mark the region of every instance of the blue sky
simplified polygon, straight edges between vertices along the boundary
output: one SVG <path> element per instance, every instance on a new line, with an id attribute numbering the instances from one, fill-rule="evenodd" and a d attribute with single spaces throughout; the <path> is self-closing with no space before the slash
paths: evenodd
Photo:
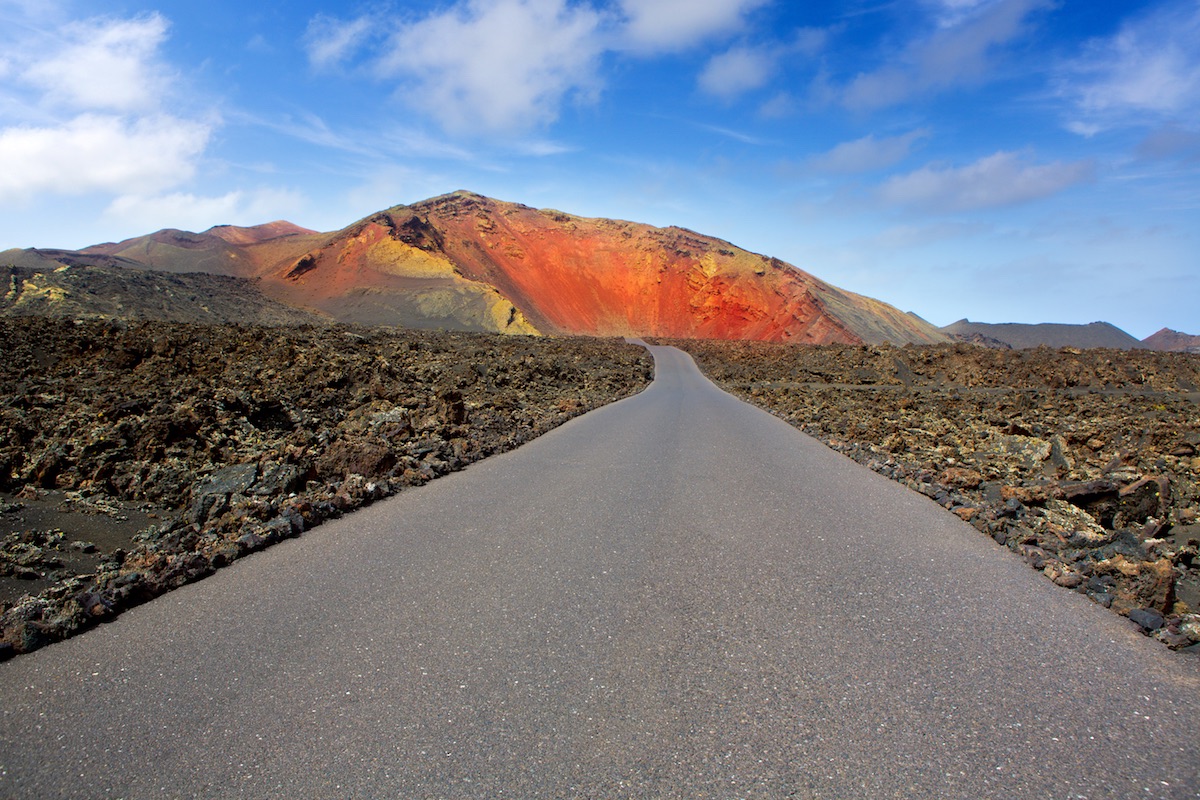
<path id="1" fill-rule="evenodd" d="M 690 228 L 787 261 L 841 287 L 882 299 L 942 326 L 963 317 L 985 322 L 1111 322 L 1141 338 L 1164 326 L 1200 334 L 1200 0 L 849 0 L 835 4 L 765 0 L 479 0 L 331 2 L 312 0 L 0 0 L 0 247 L 78 247 L 174 227 L 199 231 L 216 224 L 250 225 L 281 218 L 331 231 L 381 209 L 462 188 L 537 207 Z"/>

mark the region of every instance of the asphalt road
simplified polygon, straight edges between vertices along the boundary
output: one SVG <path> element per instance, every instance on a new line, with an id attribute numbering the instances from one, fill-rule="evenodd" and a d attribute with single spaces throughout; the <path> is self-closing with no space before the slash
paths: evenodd
<path id="1" fill-rule="evenodd" d="M 1054 586 L 969 526 L 921 497 L 837 455 L 783 423 L 713 388 L 679 350 L 655 348 L 658 378 L 646 392 L 573 421 L 521 448 L 312 531 L 121 616 L 85 635 L 0 665 L 0 797 L 491 798 L 1200 798 L 1200 659 L 1171 653 L 1081 596 Z"/>

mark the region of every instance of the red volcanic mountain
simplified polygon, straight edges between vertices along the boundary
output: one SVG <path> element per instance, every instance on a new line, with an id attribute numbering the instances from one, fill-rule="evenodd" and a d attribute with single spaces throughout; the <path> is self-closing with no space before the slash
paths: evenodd
<path id="1" fill-rule="evenodd" d="M 267 297 L 349 322 L 530 333 L 749 339 L 819 343 L 940 342 L 949 338 L 924 320 L 873 299 L 843 291 L 777 259 L 751 253 L 722 240 L 675 227 L 659 228 L 630 222 L 586 218 L 499 201 L 466 192 L 456 192 L 408 206 L 392 207 L 334 233 L 317 233 L 282 222 L 251 228 L 218 227 L 200 234 L 169 230 L 119 243 L 87 248 L 82 255 L 116 258 L 171 272 L 209 272 L 254 279 Z"/>
<path id="2" fill-rule="evenodd" d="M 625 335 L 811 342 L 938 342 L 947 338 L 926 322 L 875 300 L 845 292 L 780 261 L 744 251 L 724 241 L 678 228 L 658 228 L 629 222 L 585 218 L 503 202 L 463 191 L 406 206 L 392 207 L 332 235 L 291 262 L 259 274 L 264 291 L 280 300 L 321 309 L 338 317 L 383 322 L 393 313 L 411 325 L 416 311 L 448 321 L 472 313 L 487 329 L 558 334 Z"/>
<path id="3" fill-rule="evenodd" d="M 546 332 L 811 342 L 928 342 L 945 340 L 931 325 L 882 303 L 838 289 L 780 261 L 744 251 L 724 241 L 679 228 L 663 228 L 606 219 L 585 219 L 555 211 L 539 210 L 460 192 L 384 213 L 399 229 L 427 231 L 419 243 L 443 252 L 465 277 L 497 287 L 538 328 Z"/>
<path id="4" fill-rule="evenodd" d="M 1168 328 L 1164 328 L 1142 340 L 1142 344 L 1154 350 L 1179 352 L 1200 353 L 1200 336 L 1183 333 Z"/>

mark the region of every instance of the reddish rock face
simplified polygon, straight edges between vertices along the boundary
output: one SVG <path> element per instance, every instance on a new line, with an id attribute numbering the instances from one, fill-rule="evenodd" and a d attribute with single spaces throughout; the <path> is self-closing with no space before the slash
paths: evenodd
<path id="1" fill-rule="evenodd" d="M 1154 350 L 1193 353 L 1200 352 L 1200 336 L 1183 333 L 1168 328 L 1164 328 L 1141 341 L 1144 345 Z"/>
<path id="2" fill-rule="evenodd" d="M 221 239 L 230 244 L 237 245 L 247 245 L 256 244 L 288 236 L 310 235 L 318 232 L 301 227 L 289 222 L 281 220 L 250 227 L 244 227 L 229 225 L 220 225 L 209 229 L 206 233 Z"/>
<path id="3" fill-rule="evenodd" d="M 679 229 L 660 229 L 616 221 L 583 219 L 455 194 L 411 209 L 444 234 L 446 252 L 466 277 L 494 285 L 517 304 L 540 329 L 563 333 L 812 341 L 859 341 L 837 321 L 824 316 L 802 282 L 800 273 L 710 238 Z"/>
<path id="4" fill-rule="evenodd" d="M 426 230 L 426 243 L 440 249 L 466 278 L 495 286 L 542 332 L 599 335 L 641 335 L 688 338 L 746 339 L 818 343 L 880 341 L 940 341 L 944 338 L 930 325 L 881 303 L 842 291 L 780 261 L 744 251 L 724 241 L 678 228 L 659 228 L 621 221 L 580 218 L 554 211 L 543 211 L 460 192 L 387 212 L 398 230 Z"/>
<path id="5" fill-rule="evenodd" d="M 828 343 L 935 343 L 948 337 L 926 322 L 876 300 L 845 292 L 779 260 L 745 251 L 727 242 L 680 228 L 659 228 L 623 221 L 585 218 L 498 201 L 467 192 L 457 192 L 411 205 L 387 209 L 337 232 L 318 234 L 281 221 L 251 228 L 219 226 L 201 234 L 170 230 L 85 251 L 131 259 L 156 269 L 179 272 L 203 271 L 258 279 L 263 292 L 284 303 L 320 311 L 345 322 L 527 333 L 650 336 Z"/>
<path id="6" fill-rule="evenodd" d="M 95 245 L 82 250 L 81 254 L 112 256 L 129 259 L 155 270 L 180 273 L 197 272 L 254 278 L 266 265 L 272 265 L 280 258 L 279 253 L 289 254 L 296 249 L 302 250 L 318 234 L 284 220 L 251 227 L 217 226 L 202 233 L 168 229 L 118 242 Z"/>

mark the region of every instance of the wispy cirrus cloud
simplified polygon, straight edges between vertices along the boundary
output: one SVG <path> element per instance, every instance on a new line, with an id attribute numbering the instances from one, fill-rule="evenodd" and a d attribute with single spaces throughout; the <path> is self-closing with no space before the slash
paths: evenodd
<path id="1" fill-rule="evenodd" d="M 1067 128 L 1089 136 L 1113 126 L 1156 124 L 1165 119 L 1195 123 L 1200 121 L 1200 3 L 1185 1 L 1167 3 L 1148 13 L 1127 21 L 1114 36 L 1089 41 L 1079 57 L 1062 65 L 1058 77 L 1058 93 L 1070 103 L 1071 113 Z"/>
<path id="2" fill-rule="evenodd" d="M 851 141 L 839 144 L 830 150 L 810 158 L 808 164 L 811 168 L 821 172 L 840 174 L 864 173 L 887 168 L 899 163 L 910 154 L 915 143 L 929 135 L 927 129 L 919 129 L 899 136 L 887 137 L 877 137 L 873 134 Z"/>
<path id="3" fill-rule="evenodd" d="M 1017 153 L 1001 151 L 962 167 L 943 167 L 930 165 L 909 173 L 888 178 L 876 191 L 877 198 L 886 204 L 934 212 L 960 212 L 1011 206 L 1049 197 L 1093 178 L 1096 169 L 1091 161 L 1030 163 Z"/>
<path id="4" fill-rule="evenodd" d="M 121 195 L 114 199 L 105 210 L 104 215 L 115 224 L 134 230 L 156 230 L 169 227 L 191 230 L 204 230 L 214 225 L 231 223 L 242 220 L 254 220 L 267 221 L 286 217 L 305 206 L 304 198 L 294 191 L 275 189 L 260 189 L 251 191 L 235 190 L 218 196 L 208 196 L 185 192 L 175 192 L 153 195 L 135 194 Z"/>
<path id="5" fill-rule="evenodd" d="M 969 222 L 950 220 L 940 220 L 924 224 L 914 225 L 893 225 L 867 238 L 864 243 L 873 248 L 889 251 L 901 249 L 919 248 L 951 240 L 981 235 L 989 231 L 989 226 L 978 222 Z"/>
<path id="6" fill-rule="evenodd" d="M 28 25 L 39 25 L 60 19 L 63 13 L 64 0 L 0 0 L 0 22 L 9 28 Z"/>
<path id="7" fill-rule="evenodd" d="M 998 0 L 923 0 L 923 4 L 927 6 L 936 21 L 939 28 L 950 28 L 959 24 L 983 7 Z"/>
<path id="8" fill-rule="evenodd" d="M 691 123 L 697 128 L 711 132 L 723 137 L 745 144 L 755 146 L 765 146 L 773 143 L 765 139 L 739 130 L 726 127 L 702 123 Z"/>
<path id="9" fill-rule="evenodd" d="M 1051 6 L 1050 0 L 991 0 L 987 2 L 964 1 L 956 3 L 943 2 L 939 4 L 943 13 L 935 15 L 933 30 L 909 42 L 883 65 L 873 70 L 860 73 L 837 91 L 841 104 L 853 110 L 866 111 L 898 105 L 918 95 L 983 81 L 991 74 L 996 60 L 1005 46 L 1020 39 L 1030 27 L 1029 19 L 1033 13 Z"/>
<path id="10" fill-rule="evenodd" d="M 303 40 L 303 44 L 310 63 L 316 69 L 328 69 L 338 66 L 353 56 L 370 37 L 375 26 L 375 21 L 369 16 L 364 15 L 350 20 L 343 20 L 323 14 L 318 14 L 309 21 Z"/>
<path id="11" fill-rule="evenodd" d="M 1152 160 L 1177 159 L 1187 162 L 1200 162 L 1200 130 L 1184 128 L 1174 124 L 1167 124 L 1146 136 L 1139 145 L 1136 152 L 1139 157 Z"/>

